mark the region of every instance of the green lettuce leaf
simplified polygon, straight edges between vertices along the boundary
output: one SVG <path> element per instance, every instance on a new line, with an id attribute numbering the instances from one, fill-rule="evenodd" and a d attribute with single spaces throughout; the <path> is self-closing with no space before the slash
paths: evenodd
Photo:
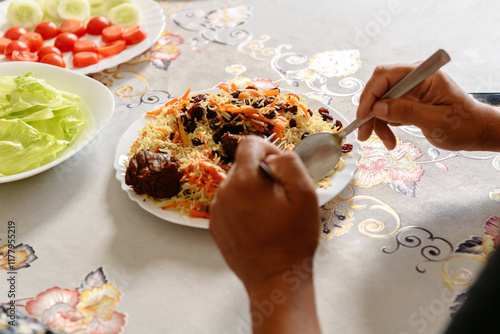
<path id="1" fill-rule="evenodd" d="M 0 77 L 0 175 L 10 175 L 36 168 L 57 158 L 56 153 L 72 143 L 84 127 L 86 123 L 83 113 L 79 107 L 80 97 L 72 93 L 61 91 L 47 84 L 44 80 L 36 78 L 31 72 L 21 76 L 8 76 Z"/>
<path id="2" fill-rule="evenodd" d="M 52 156 L 55 158 L 55 154 L 64 148 L 67 144 L 66 142 L 57 140 L 53 135 L 41 132 L 30 126 L 21 120 L 8 120 L 0 119 L 0 175 L 10 175 L 29 170 L 40 166 L 43 161 Z"/>

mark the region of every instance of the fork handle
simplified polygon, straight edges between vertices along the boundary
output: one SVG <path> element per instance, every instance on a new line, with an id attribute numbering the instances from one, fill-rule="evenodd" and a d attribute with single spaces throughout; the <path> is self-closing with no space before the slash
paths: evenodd
<path id="1" fill-rule="evenodd" d="M 419 84 L 425 79 L 431 75 L 444 65 L 450 61 L 450 57 L 444 50 L 440 49 L 432 55 L 402 79 L 381 97 L 380 99 L 396 99 L 402 96 Z M 347 126 L 342 132 L 343 138 L 356 129 L 373 119 L 373 114 L 371 114 L 363 119 L 357 119 Z"/>

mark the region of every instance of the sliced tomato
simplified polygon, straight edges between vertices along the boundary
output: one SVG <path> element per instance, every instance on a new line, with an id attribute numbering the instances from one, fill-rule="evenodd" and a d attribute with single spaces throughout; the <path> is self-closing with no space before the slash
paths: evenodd
<path id="1" fill-rule="evenodd" d="M 30 50 L 27 44 L 23 42 L 16 40 L 15 40 L 11 42 L 5 47 L 4 53 L 6 56 L 10 58 L 12 55 L 13 51 L 28 51 Z"/>
<path id="2" fill-rule="evenodd" d="M 35 29 L 35 32 L 39 33 L 43 38 L 44 40 L 48 40 L 54 38 L 58 36 L 60 32 L 60 30 L 57 24 L 51 21 L 45 21 L 38 24 Z"/>
<path id="3" fill-rule="evenodd" d="M 122 36 L 125 30 L 124 26 L 120 25 L 114 25 L 103 29 L 102 32 L 102 39 L 105 43 L 109 43 L 122 39 Z"/>
<path id="4" fill-rule="evenodd" d="M 0 37 L 0 54 L 4 54 L 5 49 L 7 45 L 11 42 L 12 42 L 12 40 L 8 38 L 4 37 Z"/>
<path id="5" fill-rule="evenodd" d="M 54 46 L 58 48 L 60 51 L 64 52 L 68 52 L 73 50 L 74 45 L 79 39 L 75 34 L 67 32 L 64 32 L 57 36 L 54 42 Z"/>
<path id="6" fill-rule="evenodd" d="M 143 28 L 139 26 L 136 26 L 126 31 L 122 34 L 122 38 L 126 41 L 127 45 L 131 45 L 140 43 L 141 42 L 147 38 L 147 33 L 144 28 Z"/>
<path id="7" fill-rule="evenodd" d="M 84 25 L 80 20 L 74 19 L 68 19 L 61 24 L 60 29 L 61 32 L 65 32 L 72 33 L 76 35 L 80 38 L 84 36 L 86 33 L 86 29 Z"/>
<path id="8" fill-rule="evenodd" d="M 56 47 L 48 45 L 43 47 L 37 52 L 37 53 L 40 60 L 46 55 L 52 53 L 58 54 L 58 55 L 62 56 L 62 52 Z"/>
<path id="9" fill-rule="evenodd" d="M 16 26 L 10 28 L 4 33 L 4 37 L 8 38 L 12 40 L 18 40 L 20 36 L 24 35 L 27 31 L 25 28 Z"/>
<path id="10" fill-rule="evenodd" d="M 85 52 L 85 51 L 97 53 L 98 49 L 97 45 L 94 41 L 87 39 L 79 39 L 73 46 L 73 53 L 75 54 L 81 52 Z"/>
<path id="11" fill-rule="evenodd" d="M 126 49 L 126 42 L 123 40 L 117 40 L 117 41 L 101 46 L 98 49 L 98 53 L 104 57 L 108 57 L 119 53 Z"/>
<path id="12" fill-rule="evenodd" d="M 108 18 L 107 18 L 103 16 L 96 16 L 92 18 L 91 18 L 87 24 L 86 30 L 88 34 L 93 35 L 101 35 L 104 28 L 111 26 L 111 23 Z"/>
<path id="13" fill-rule="evenodd" d="M 40 34 L 36 32 L 27 32 L 19 38 L 19 41 L 21 41 L 27 44 L 30 49 L 31 52 L 36 52 L 41 49 L 44 45 L 44 40 L 41 34 Z"/>
<path id="14" fill-rule="evenodd" d="M 38 56 L 36 53 L 28 51 L 23 51 L 13 50 L 11 58 L 15 61 L 20 61 L 37 62 L 38 60 Z"/>
<path id="15" fill-rule="evenodd" d="M 58 54 L 54 53 L 48 53 L 50 54 L 46 54 L 43 58 L 41 58 L 40 62 L 48 64 L 65 68 L 67 66 L 66 65 L 62 56 Z"/>
<path id="16" fill-rule="evenodd" d="M 73 60 L 73 66 L 78 67 L 78 68 L 85 67 L 96 64 L 100 61 L 99 55 L 97 53 L 93 52 L 79 52 L 74 55 Z"/>

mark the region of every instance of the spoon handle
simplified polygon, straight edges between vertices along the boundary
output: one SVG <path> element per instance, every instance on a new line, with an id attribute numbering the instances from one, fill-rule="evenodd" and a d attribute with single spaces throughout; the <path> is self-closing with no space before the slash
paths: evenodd
<path id="1" fill-rule="evenodd" d="M 444 50 L 440 49 L 432 55 L 402 79 L 381 97 L 380 99 L 395 99 L 401 97 L 424 80 L 450 61 L 449 55 Z M 373 119 L 373 114 L 371 114 L 363 119 L 357 119 L 347 126 L 340 134 L 344 137 L 356 129 Z"/>

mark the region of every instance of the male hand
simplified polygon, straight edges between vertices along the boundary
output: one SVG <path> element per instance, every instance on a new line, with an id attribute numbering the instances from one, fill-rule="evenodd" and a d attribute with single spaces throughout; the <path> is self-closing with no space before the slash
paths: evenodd
<path id="1" fill-rule="evenodd" d="M 366 86 L 361 96 L 357 114 L 357 118 L 363 118 L 373 112 L 375 119 L 360 128 L 358 134 L 359 140 L 366 140 L 371 134 L 373 129 L 389 150 L 396 146 L 396 139 L 392 131 L 388 126 L 414 125 L 420 128 L 428 141 L 437 147 L 449 150 L 500 150 L 500 113 L 498 109 L 478 102 L 461 89 L 451 78 L 442 71 L 438 71 L 399 99 L 377 100 L 388 90 L 415 68 L 418 64 L 411 65 L 398 65 L 378 66 Z"/>

